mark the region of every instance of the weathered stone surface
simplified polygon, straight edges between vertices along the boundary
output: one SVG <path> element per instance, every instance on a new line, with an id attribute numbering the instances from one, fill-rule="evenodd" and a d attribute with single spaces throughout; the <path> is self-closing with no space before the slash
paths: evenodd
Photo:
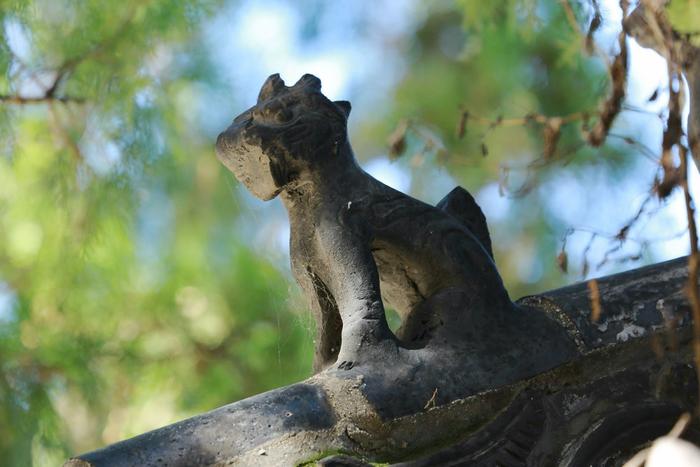
<path id="1" fill-rule="evenodd" d="M 217 464 L 233 459 L 271 440 L 276 440 L 283 434 L 328 429 L 336 423 L 335 416 L 328 403 L 325 392 L 315 385 L 300 383 L 280 389 L 261 394 L 198 416 L 82 456 L 80 460 L 92 465 L 127 466 L 176 465 L 185 466 Z"/>

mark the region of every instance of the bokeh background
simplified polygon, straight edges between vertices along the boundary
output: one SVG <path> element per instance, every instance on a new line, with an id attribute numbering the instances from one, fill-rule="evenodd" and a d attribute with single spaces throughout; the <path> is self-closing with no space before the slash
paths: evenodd
<path id="1" fill-rule="evenodd" d="M 475 195 L 489 221 L 497 263 L 514 298 L 581 280 L 688 253 L 685 212 L 679 192 L 663 200 L 650 195 L 657 165 L 668 86 L 664 60 L 628 39 L 630 75 L 625 106 L 602 148 L 586 147 L 576 126 L 564 127 L 555 152 L 544 158 L 542 128 L 531 125 L 487 125 L 469 119 L 463 137 L 458 130 L 462 112 L 490 121 L 535 113 L 552 116 L 595 110 L 608 91 L 607 61 L 616 53 L 621 13 L 616 1 L 600 2 L 602 22 L 594 37 L 600 54 L 588 54 L 579 35 L 556 0 L 453 1 L 383 0 L 336 2 L 316 0 L 121 0 L 0 0 L 0 321 L 0 457 L 2 465 L 59 465 L 65 458 L 310 375 L 314 325 L 288 268 L 288 221 L 279 201 L 264 203 L 251 197 L 215 159 L 212 142 L 236 114 L 253 104 L 260 86 L 269 74 L 279 72 L 290 85 L 306 72 L 320 76 L 327 97 L 353 101 L 349 135 L 364 169 L 390 185 L 433 204 L 459 183 Z M 588 0 L 570 2 L 583 31 L 595 14 Z M 693 168 L 690 181 L 695 194 L 697 175 Z M 618 233 L 639 214 L 623 237 Z"/>

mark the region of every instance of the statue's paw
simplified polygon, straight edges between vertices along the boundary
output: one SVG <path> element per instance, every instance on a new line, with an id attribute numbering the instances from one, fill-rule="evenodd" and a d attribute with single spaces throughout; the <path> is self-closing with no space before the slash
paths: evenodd
<path id="1" fill-rule="evenodd" d="M 340 370 L 348 370 L 352 369 L 355 365 L 356 363 L 353 361 L 342 361 L 338 366 L 337 368 Z"/>

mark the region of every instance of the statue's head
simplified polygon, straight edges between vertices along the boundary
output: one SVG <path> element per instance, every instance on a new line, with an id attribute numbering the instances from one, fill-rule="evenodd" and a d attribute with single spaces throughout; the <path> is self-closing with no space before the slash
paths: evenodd
<path id="1" fill-rule="evenodd" d="M 257 197 L 264 200 L 272 199 L 288 186 L 327 162 L 329 158 L 339 157 L 347 137 L 347 118 L 350 112 L 350 103 L 346 101 L 332 102 L 321 93 L 321 82 L 316 76 L 305 74 L 292 87 L 287 87 L 278 74 L 273 74 L 265 81 L 259 94 L 256 105 L 236 117 L 231 125 L 218 136 L 216 147 L 217 158 Z"/>

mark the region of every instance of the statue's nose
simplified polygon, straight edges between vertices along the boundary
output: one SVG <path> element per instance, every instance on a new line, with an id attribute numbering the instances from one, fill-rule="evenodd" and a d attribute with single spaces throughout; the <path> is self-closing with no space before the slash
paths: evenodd
<path id="1" fill-rule="evenodd" d="M 273 97 L 281 91 L 286 88 L 284 81 L 280 78 L 279 74 L 274 74 L 269 76 L 263 85 L 257 99 L 258 104 Z"/>
<path id="2" fill-rule="evenodd" d="M 224 154 L 226 150 L 228 145 L 227 141 L 227 137 L 226 130 L 218 135 L 215 147 L 217 155 L 219 155 Z"/>

